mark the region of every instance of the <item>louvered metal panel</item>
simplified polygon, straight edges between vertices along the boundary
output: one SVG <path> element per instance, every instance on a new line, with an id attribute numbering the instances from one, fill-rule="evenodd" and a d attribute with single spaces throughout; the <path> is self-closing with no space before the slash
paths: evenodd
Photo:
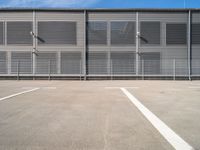
<path id="1" fill-rule="evenodd" d="M 28 45 L 32 45 L 33 41 L 32 37 L 30 33 L 32 30 L 32 22 L 7 22 L 7 44 L 17 44 Z"/>
<path id="2" fill-rule="evenodd" d="M 57 72 L 57 53 L 52 52 L 46 53 L 48 52 L 40 52 L 36 58 L 36 73 L 39 74 L 56 74 Z"/>
<path id="3" fill-rule="evenodd" d="M 11 55 L 11 73 L 15 73 L 14 74 L 19 72 L 21 74 L 31 74 L 32 72 L 32 53 L 30 52 L 12 52 Z"/>
<path id="4" fill-rule="evenodd" d="M 122 21 L 124 22 L 111 22 L 111 45 L 131 45 L 135 44 L 135 29 L 136 31 L 135 26 L 135 22 L 126 22 Z"/>
<path id="5" fill-rule="evenodd" d="M 141 32 L 139 33 L 141 33 L 140 37 L 140 41 L 142 45 L 156 45 L 160 44 L 160 22 L 141 22 L 141 27 L 140 25 Z"/>
<path id="6" fill-rule="evenodd" d="M 118 74 L 131 75 L 135 74 L 135 64 L 136 62 L 135 57 L 135 53 L 133 52 L 111 52 L 111 73 L 114 74 Z"/>
<path id="7" fill-rule="evenodd" d="M 65 44 L 76 45 L 77 43 L 77 35 L 76 22 L 57 21 L 50 21 L 48 22 L 38 22 L 38 44 L 42 45 L 43 44 Z"/>
<path id="8" fill-rule="evenodd" d="M 192 44 L 200 44 L 200 24 L 192 24 Z"/>
<path id="9" fill-rule="evenodd" d="M 7 58 L 6 60 L 7 57 L 6 52 L 0 52 L 0 74 L 6 74 L 7 72 Z"/>
<path id="10" fill-rule="evenodd" d="M 4 22 L 0 22 L 0 45 L 3 45 L 4 43 Z"/>
<path id="11" fill-rule="evenodd" d="M 160 73 L 160 53 L 153 52 L 151 53 L 141 53 L 140 69 L 140 73 L 146 75 L 159 75 Z"/>
<path id="12" fill-rule="evenodd" d="M 81 74 L 82 72 L 82 65 L 81 56 L 81 52 L 62 52 L 61 55 L 61 74 Z"/>
<path id="13" fill-rule="evenodd" d="M 103 22 L 97 21 L 99 22 L 88 22 L 87 28 L 88 32 L 88 44 L 91 45 L 107 45 L 107 22 Z"/>
<path id="14" fill-rule="evenodd" d="M 187 25 L 185 24 L 166 24 L 166 44 L 170 45 L 177 44 L 186 44 L 187 42 Z"/>
<path id="15" fill-rule="evenodd" d="M 88 57 L 88 74 L 91 75 L 89 74 L 94 75 L 103 75 L 108 74 L 108 54 L 105 52 L 89 52 Z"/>

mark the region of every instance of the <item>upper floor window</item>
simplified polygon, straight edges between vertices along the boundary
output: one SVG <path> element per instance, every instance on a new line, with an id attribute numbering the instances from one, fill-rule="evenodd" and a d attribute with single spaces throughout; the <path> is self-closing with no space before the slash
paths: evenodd
<path id="1" fill-rule="evenodd" d="M 107 22 L 97 21 L 96 22 L 92 21 L 93 22 L 88 22 L 88 44 L 91 45 L 107 45 Z"/>
<path id="2" fill-rule="evenodd" d="M 140 25 L 141 29 L 140 40 L 141 45 L 159 45 L 160 43 L 160 22 L 141 22 L 141 27 Z"/>
<path id="3" fill-rule="evenodd" d="M 3 45 L 4 43 L 4 22 L 0 22 L 0 45 Z"/>
<path id="4" fill-rule="evenodd" d="M 176 24 L 172 23 L 168 23 L 167 25 L 166 23 L 166 43 L 167 45 L 182 44 L 187 44 L 187 25 L 184 23 L 180 23 Z"/>
<path id="5" fill-rule="evenodd" d="M 27 22 L 21 21 L 16 22 L 12 21 L 14 22 L 7 22 L 7 44 L 17 44 L 28 45 L 32 45 L 33 41 L 32 37 L 30 33 L 32 30 L 32 22 Z"/>
<path id="6" fill-rule="evenodd" d="M 196 23 L 194 24 L 192 24 L 192 44 L 200 44 L 200 24 L 198 23 L 199 24 Z"/>
<path id="7" fill-rule="evenodd" d="M 52 44 L 67 44 L 76 45 L 77 43 L 77 31 L 76 22 L 57 21 L 49 21 L 47 22 L 38 22 L 38 43 L 39 45 Z"/>
<path id="8" fill-rule="evenodd" d="M 111 25 L 111 45 L 131 45 L 135 44 L 135 22 L 127 21 L 123 21 L 119 22 L 112 22 Z"/>

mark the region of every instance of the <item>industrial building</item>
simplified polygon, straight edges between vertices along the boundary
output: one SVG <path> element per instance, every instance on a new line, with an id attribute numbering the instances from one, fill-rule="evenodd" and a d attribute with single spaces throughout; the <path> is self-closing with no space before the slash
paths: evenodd
<path id="1" fill-rule="evenodd" d="M 64 78 L 78 78 L 82 79 L 99 78 L 126 79 L 133 78 L 170 78 L 174 79 L 178 78 L 193 79 L 200 77 L 200 9 L 38 9 L 34 9 L 0 8 L 0 78 L 55 78 L 59 79 Z"/>

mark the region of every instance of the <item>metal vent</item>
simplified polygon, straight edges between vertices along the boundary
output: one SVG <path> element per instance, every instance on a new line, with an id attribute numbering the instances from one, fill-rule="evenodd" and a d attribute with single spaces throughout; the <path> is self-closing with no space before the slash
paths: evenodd
<path id="1" fill-rule="evenodd" d="M 114 74 L 124 74 L 126 75 L 135 74 L 135 53 L 133 52 L 111 52 L 111 68 L 112 66 L 111 73 Z"/>
<path id="2" fill-rule="evenodd" d="M 38 44 L 69 44 L 76 45 L 77 41 L 77 35 L 76 22 L 57 21 L 52 21 L 50 22 L 38 22 Z"/>
<path id="3" fill-rule="evenodd" d="M 7 61 L 6 56 L 7 58 L 6 52 L 0 52 L 0 74 L 6 74 L 7 72 Z"/>
<path id="4" fill-rule="evenodd" d="M 102 74 L 100 75 L 107 74 L 108 74 L 108 56 L 106 52 L 89 52 L 88 57 L 88 74 L 97 75 Z"/>
<path id="5" fill-rule="evenodd" d="M 32 37 L 30 33 L 32 30 L 32 22 L 7 22 L 7 44 L 17 44 L 28 45 L 32 45 L 33 41 Z"/>
<path id="6" fill-rule="evenodd" d="M 143 53 L 141 54 L 140 69 L 140 73 L 146 75 L 156 75 L 160 74 L 160 53 L 153 52 L 151 53 Z"/>
<path id="7" fill-rule="evenodd" d="M 107 22 L 89 22 L 88 25 L 88 44 L 91 45 L 107 45 Z"/>
<path id="8" fill-rule="evenodd" d="M 32 53 L 28 52 L 12 52 L 11 55 L 11 73 L 17 73 L 19 72 L 21 74 L 31 74 L 32 72 Z"/>
<path id="9" fill-rule="evenodd" d="M 81 59 L 81 52 L 62 52 L 61 55 L 61 73 L 64 74 L 81 74 L 82 70 L 81 71 L 82 66 Z"/>
<path id="10" fill-rule="evenodd" d="M 112 22 L 111 25 L 111 44 L 114 45 L 130 45 L 135 44 L 135 22 Z"/>
<path id="11" fill-rule="evenodd" d="M 200 44 L 200 24 L 192 24 L 192 44 Z"/>
<path id="12" fill-rule="evenodd" d="M 4 43 L 4 22 L 0 22 L 0 45 L 3 45 Z"/>
<path id="13" fill-rule="evenodd" d="M 57 54 L 52 52 L 53 53 L 50 53 L 40 52 L 36 58 L 36 73 L 39 74 L 56 74 L 57 72 Z"/>
<path id="14" fill-rule="evenodd" d="M 160 22 L 141 22 L 141 32 L 140 41 L 142 45 L 151 44 L 156 45 L 160 44 Z"/>
<path id="15" fill-rule="evenodd" d="M 187 25 L 185 24 L 166 24 L 166 44 L 172 45 L 175 44 L 186 44 L 187 42 Z"/>

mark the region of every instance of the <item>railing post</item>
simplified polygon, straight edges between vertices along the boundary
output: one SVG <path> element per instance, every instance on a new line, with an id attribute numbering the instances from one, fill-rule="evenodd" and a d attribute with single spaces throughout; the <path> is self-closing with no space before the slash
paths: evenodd
<path id="1" fill-rule="evenodd" d="M 17 80 L 19 80 L 20 76 L 20 61 L 18 61 L 17 64 Z"/>
<path id="2" fill-rule="evenodd" d="M 48 75 L 48 80 L 51 80 L 51 60 L 49 60 L 48 67 L 48 71 L 49 77 Z"/>
<path id="3" fill-rule="evenodd" d="M 176 80 L 176 59 L 173 59 L 173 80 Z"/>
<path id="4" fill-rule="evenodd" d="M 80 58 L 80 82 L 82 79 L 82 62 Z"/>
<path id="5" fill-rule="evenodd" d="M 142 80 L 144 80 L 144 59 L 142 59 Z"/>
<path id="6" fill-rule="evenodd" d="M 110 59 L 110 72 L 111 80 L 113 80 L 113 66 L 112 68 L 113 64 L 112 59 Z"/>

